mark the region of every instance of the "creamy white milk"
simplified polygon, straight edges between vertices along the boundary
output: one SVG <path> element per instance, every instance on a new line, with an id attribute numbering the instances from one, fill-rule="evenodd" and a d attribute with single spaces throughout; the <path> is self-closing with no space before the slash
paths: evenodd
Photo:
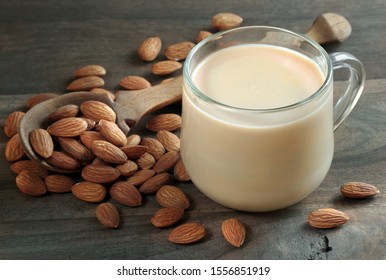
<path id="1" fill-rule="evenodd" d="M 267 45 L 250 44 L 226 48 L 211 54 L 198 64 L 191 77 L 196 87 L 207 96 L 217 102 L 233 107 L 244 108 L 237 109 L 215 105 L 210 101 L 204 101 L 192 92 L 192 87 L 184 83 L 181 143 L 181 154 L 188 172 L 194 184 L 209 197 L 221 204 L 236 209 L 248 211 L 270 211 L 291 205 L 306 197 L 321 183 L 330 166 L 333 154 L 332 87 L 326 88 L 329 92 L 304 105 L 285 110 L 277 110 L 273 112 L 262 112 L 249 109 L 271 109 L 291 105 L 305 99 L 316 92 L 324 82 L 324 75 L 315 62 L 301 54 L 284 48 Z"/>

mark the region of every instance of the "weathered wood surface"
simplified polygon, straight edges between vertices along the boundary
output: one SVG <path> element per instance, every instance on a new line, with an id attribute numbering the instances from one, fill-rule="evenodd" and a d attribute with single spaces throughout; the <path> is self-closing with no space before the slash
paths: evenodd
<path id="1" fill-rule="evenodd" d="M 335 157 L 329 173 L 319 188 L 302 202 L 284 210 L 267 213 L 244 213 L 224 208 L 209 200 L 190 183 L 180 184 L 193 202 L 183 220 L 203 222 L 209 234 L 202 242 L 189 246 L 176 245 L 165 240 L 171 229 L 157 230 L 148 220 L 159 207 L 153 196 L 146 197 L 143 206 L 138 208 L 120 207 L 123 223 L 119 230 L 110 230 L 100 225 L 95 218 L 95 205 L 78 200 L 70 194 L 49 194 L 39 198 L 25 196 L 16 189 L 15 178 L 3 156 L 7 138 L 0 129 L 0 259 L 386 259 L 386 147 L 386 78 L 384 72 L 386 53 L 386 2 L 382 0 L 360 1 L 300 1 L 267 1 L 54 1 L 0 1 L 0 127 L 10 112 L 24 108 L 26 99 L 32 94 L 43 92 L 65 92 L 65 87 L 73 78 L 73 73 L 78 67 L 88 64 L 101 64 L 108 70 L 105 89 L 119 90 L 118 82 L 125 75 L 144 75 L 154 84 L 161 80 L 150 74 L 150 64 L 141 62 L 137 59 L 135 51 L 139 43 L 148 36 L 160 35 L 165 45 L 185 40 L 193 40 L 200 29 L 211 30 L 210 19 L 216 12 L 231 11 L 244 17 L 244 25 L 275 25 L 303 33 L 318 15 L 324 12 L 335 12 L 346 16 L 353 25 L 353 33 L 345 43 L 326 46 L 327 51 L 348 51 L 364 61 L 367 72 L 367 81 L 365 91 L 357 107 L 336 133 Z M 310 210 L 324 207 L 335 207 L 350 215 L 349 223 L 334 230 L 317 230 L 309 227 L 305 221 Z M 347 181 L 365 181 L 381 188 L 381 194 L 372 199 L 355 201 L 342 198 L 339 192 L 340 185 Z M 233 248 L 223 240 L 220 230 L 221 222 L 228 217 L 238 217 L 247 227 L 246 243 L 239 249 Z M 165 108 L 162 112 L 179 112 L 179 104 Z M 148 134 L 142 125 L 136 131 Z"/>

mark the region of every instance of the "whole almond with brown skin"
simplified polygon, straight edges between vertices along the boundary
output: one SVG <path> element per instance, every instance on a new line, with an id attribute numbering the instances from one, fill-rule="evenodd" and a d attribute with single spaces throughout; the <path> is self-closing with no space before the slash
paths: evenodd
<path id="1" fill-rule="evenodd" d="M 5 148 L 5 159 L 8 161 L 12 162 L 17 161 L 23 158 L 25 155 L 24 151 L 21 145 L 19 134 L 17 133 L 8 140 L 6 145 Z"/>
<path id="2" fill-rule="evenodd" d="M 308 217 L 308 221 L 309 225 L 316 228 L 327 229 L 334 228 L 344 224 L 348 222 L 349 218 L 350 217 L 346 214 L 338 210 L 331 208 L 322 208 L 324 209 L 319 209 L 311 211 Z"/>
<path id="3" fill-rule="evenodd" d="M 208 31 L 202 30 L 197 34 L 196 41 L 198 43 L 202 41 L 202 40 L 212 35 L 212 33 Z"/>
<path id="4" fill-rule="evenodd" d="M 87 164 L 94 160 L 95 157 L 93 153 L 85 146 L 80 142 L 74 138 L 70 138 L 58 137 L 57 139 L 59 143 L 62 150 L 76 159 L 83 165 Z"/>
<path id="5" fill-rule="evenodd" d="M 114 183 L 111 187 L 109 191 L 111 197 L 118 202 L 126 206 L 135 207 L 140 206 L 142 203 L 142 197 L 140 193 L 137 188 L 133 185 L 127 182 L 123 181 L 119 181 L 119 182 Z"/>
<path id="6" fill-rule="evenodd" d="M 53 174 L 55 175 L 49 175 L 44 178 L 44 181 L 46 185 L 47 191 L 54 193 L 64 193 L 71 192 L 71 187 L 75 184 L 74 180 L 70 177 L 65 175 L 59 175 Z"/>
<path id="7" fill-rule="evenodd" d="M 106 75 L 106 70 L 103 66 L 99 65 L 87 65 L 80 68 L 75 71 L 75 76 L 79 78 L 83 77 L 92 76 L 102 76 Z"/>
<path id="8" fill-rule="evenodd" d="M 177 207 L 182 209 L 186 209 L 189 208 L 190 204 L 189 199 L 187 196 L 183 191 L 176 187 L 171 185 L 164 185 L 157 191 L 156 195 L 156 199 L 159 204 L 164 207 Z"/>
<path id="9" fill-rule="evenodd" d="M 113 122 L 117 121 L 116 120 L 116 114 L 114 110 L 111 107 L 104 103 L 99 101 L 91 100 L 90 100 L 83 102 L 80 106 L 80 110 L 84 116 L 93 120 L 97 122 L 99 122 L 101 119 Z"/>
<path id="10" fill-rule="evenodd" d="M 24 170 L 16 176 L 16 184 L 19 190 L 24 193 L 31 196 L 41 196 L 45 194 L 46 192 L 46 186 L 42 178 L 41 178 L 36 174 L 28 170 Z"/>
<path id="11" fill-rule="evenodd" d="M 107 165 L 95 164 L 89 164 L 91 165 L 86 165 L 82 170 L 81 174 L 82 178 L 88 181 L 96 183 L 108 183 L 112 182 L 116 180 L 120 177 L 121 173 L 115 168 Z"/>
<path id="12" fill-rule="evenodd" d="M 127 141 L 126 146 L 135 146 L 140 144 L 141 140 L 141 136 L 137 134 L 132 134 L 127 137 Z"/>
<path id="13" fill-rule="evenodd" d="M 135 160 L 136 163 L 140 169 L 151 169 L 154 165 L 156 162 L 155 158 L 149 153 L 147 152 L 145 153 Z"/>
<path id="14" fill-rule="evenodd" d="M 135 186 L 138 186 L 142 184 L 148 180 L 155 175 L 155 171 L 151 169 L 145 169 L 143 170 L 139 170 L 129 177 L 127 178 L 126 182 L 127 182 Z"/>
<path id="15" fill-rule="evenodd" d="M 118 210 L 113 204 L 109 202 L 99 204 L 96 208 L 96 216 L 99 222 L 106 227 L 114 229 L 119 227 L 120 222 L 120 218 Z"/>
<path id="16" fill-rule="evenodd" d="M 170 207 L 165 207 L 167 208 L 162 208 L 156 211 L 156 213 L 152 216 L 150 221 L 154 226 L 158 228 L 162 228 L 171 226 L 175 224 L 180 220 L 181 220 L 184 214 L 184 210 L 180 208 Z"/>
<path id="17" fill-rule="evenodd" d="M 18 174 L 25 170 L 28 170 L 38 175 L 39 177 L 44 178 L 48 175 L 49 175 L 49 171 L 45 168 L 36 162 L 28 159 L 29 160 L 20 160 L 15 162 L 10 165 L 10 169 L 15 173 Z"/>
<path id="18" fill-rule="evenodd" d="M 71 189 L 73 195 L 79 199 L 88 202 L 101 202 L 105 197 L 107 193 L 107 191 L 105 187 L 101 184 L 87 181 L 83 181 L 73 185 Z"/>
<path id="19" fill-rule="evenodd" d="M 74 104 L 67 104 L 69 105 L 65 105 L 57 109 L 52 113 L 48 117 L 50 121 L 54 122 L 60 119 L 65 118 L 71 117 L 75 117 L 78 115 L 79 111 L 79 106 Z"/>
<path id="20" fill-rule="evenodd" d="M 79 78 L 73 81 L 68 85 L 66 89 L 69 91 L 85 91 L 90 90 L 94 88 L 103 87 L 105 83 L 103 79 L 101 77 L 97 76 L 88 76 L 80 78 Z"/>
<path id="21" fill-rule="evenodd" d="M 42 93 L 31 96 L 27 100 L 27 106 L 29 109 L 42 102 L 59 96 L 59 94 L 53 93 Z"/>
<path id="22" fill-rule="evenodd" d="M 147 62 L 152 61 L 158 56 L 162 47 L 162 42 L 160 38 L 161 37 L 154 36 L 156 37 L 149 37 L 144 40 L 140 45 L 137 50 L 138 57 L 142 60 Z"/>
<path id="23" fill-rule="evenodd" d="M 92 143 L 92 147 L 91 149 L 95 156 L 96 156 L 106 162 L 116 164 L 122 164 L 126 163 L 128 159 L 125 153 L 120 149 L 116 146 L 112 144 L 109 142 L 102 140 L 97 140 Z"/>
<path id="24" fill-rule="evenodd" d="M 173 73 L 182 68 L 182 64 L 180 62 L 176 61 L 167 60 L 165 61 L 161 61 L 153 64 L 151 68 L 151 72 L 155 75 L 160 76 L 164 76 L 169 75 Z"/>
<path id="25" fill-rule="evenodd" d="M 343 184 L 340 189 L 341 192 L 345 197 L 357 199 L 362 199 L 374 196 L 380 193 L 379 189 L 373 185 L 367 183 L 361 182 L 346 182 L 348 183 Z"/>
<path id="26" fill-rule="evenodd" d="M 87 130 L 87 122 L 82 118 L 74 117 L 70 117 L 68 118 L 64 118 L 57 121 L 48 126 L 47 130 L 49 134 L 59 137 L 75 137 L 80 135 Z"/>
<path id="27" fill-rule="evenodd" d="M 119 83 L 120 86 L 128 90 L 139 90 L 144 89 L 152 87 L 151 86 L 150 82 L 144 78 L 140 76 L 134 76 L 130 75 L 122 78 Z"/>
<path id="28" fill-rule="evenodd" d="M 148 147 L 141 145 L 137 145 L 133 146 L 124 146 L 119 148 L 127 155 L 128 159 L 136 159 L 140 157 L 148 151 Z"/>
<path id="29" fill-rule="evenodd" d="M 120 147 L 124 146 L 127 142 L 127 138 L 125 134 L 118 126 L 115 122 L 108 121 L 103 119 L 99 121 L 99 122 L 96 126 L 96 130 L 100 132 L 105 139 L 110 142 L 116 146 Z"/>
<path id="30" fill-rule="evenodd" d="M 177 114 L 171 113 L 167 113 L 165 114 L 160 114 L 153 117 L 146 123 L 146 128 L 150 130 L 150 131 L 157 132 L 161 130 L 172 131 L 174 131 L 180 128 L 181 128 L 182 120 L 181 116 Z"/>
<path id="31" fill-rule="evenodd" d="M 51 156 L 53 152 L 54 148 L 54 144 L 51 136 L 46 129 L 39 128 L 31 131 L 29 135 L 29 140 L 32 147 L 35 152 L 39 155 L 44 158 L 47 158 Z"/>
<path id="32" fill-rule="evenodd" d="M 168 240 L 173 243 L 178 244 L 190 244 L 198 241 L 204 238 L 205 236 L 205 229 L 203 225 L 199 223 L 192 222 L 190 223 L 186 223 L 179 226 L 172 230 L 168 237 Z"/>
<path id="33" fill-rule="evenodd" d="M 80 135 L 80 139 L 83 144 L 89 149 L 91 150 L 92 144 L 95 140 L 106 140 L 100 132 L 94 131 L 86 131 Z"/>
<path id="34" fill-rule="evenodd" d="M 169 60 L 176 61 L 184 60 L 188 55 L 191 50 L 195 45 L 195 43 L 186 41 L 182 42 L 181 42 L 173 44 L 167 47 L 164 53 L 165 55 Z"/>
<path id="35" fill-rule="evenodd" d="M 190 180 L 190 177 L 186 170 L 183 162 L 182 159 L 179 159 L 174 168 L 174 176 L 177 180 L 182 182 L 186 182 Z"/>
<path id="36" fill-rule="evenodd" d="M 243 22 L 243 18 L 236 14 L 232 13 L 219 13 L 215 15 L 214 15 L 212 19 L 212 26 L 216 29 L 220 30 L 220 31 L 229 29 L 234 28 L 238 26 Z"/>
<path id="37" fill-rule="evenodd" d="M 116 96 L 111 91 L 101 88 L 94 88 L 90 90 L 90 93 L 97 94 L 101 94 L 106 96 L 112 100 L 114 101 Z"/>
<path id="38" fill-rule="evenodd" d="M 4 132 L 6 136 L 10 138 L 11 137 L 18 133 L 19 126 L 21 121 L 25 114 L 24 112 L 20 111 L 14 111 L 8 115 L 4 122 Z"/>
<path id="39" fill-rule="evenodd" d="M 87 127 L 86 131 L 90 131 L 91 130 L 95 127 L 96 123 L 95 121 L 88 118 L 84 116 L 79 116 L 87 122 Z"/>
<path id="40" fill-rule="evenodd" d="M 138 167 L 136 163 L 130 160 L 127 160 L 126 162 L 120 165 L 117 165 L 115 168 L 124 176 L 130 176 L 134 174 L 138 169 Z"/>
<path id="41" fill-rule="evenodd" d="M 162 172 L 167 172 L 172 169 L 176 164 L 180 157 L 179 153 L 174 151 L 171 151 L 166 153 L 160 158 L 159 158 L 153 167 L 153 170 L 155 170 L 157 174 L 164 173 Z"/>
<path id="42" fill-rule="evenodd" d="M 52 155 L 50 157 L 45 159 L 47 162 L 56 167 L 67 170 L 68 171 L 77 171 L 80 167 L 81 165 L 79 161 L 66 153 L 59 151 L 53 151 Z"/>
<path id="43" fill-rule="evenodd" d="M 222 232 L 223 236 L 229 243 L 235 247 L 241 247 L 244 242 L 245 238 L 246 232 L 245 226 L 237 219 L 235 218 L 231 218 L 226 220 L 222 223 Z"/>
<path id="44" fill-rule="evenodd" d="M 164 147 L 157 139 L 149 137 L 145 137 L 141 140 L 140 144 L 147 147 L 147 152 L 149 153 L 157 160 L 165 153 L 165 149 Z"/>
<path id="45" fill-rule="evenodd" d="M 171 174 L 167 173 L 162 173 L 154 176 L 145 181 L 140 187 L 139 190 L 141 193 L 148 194 L 153 194 L 157 192 L 161 187 L 171 182 L 172 178 Z"/>
<path id="46" fill-rule="evenodd" d="M 176 135 L 166 130 L 161 130 L 157 132 L 157 138 L 163 145 L 167 151 L 172 151 L 179 152 L 180 150 L 180 138 Z"/>

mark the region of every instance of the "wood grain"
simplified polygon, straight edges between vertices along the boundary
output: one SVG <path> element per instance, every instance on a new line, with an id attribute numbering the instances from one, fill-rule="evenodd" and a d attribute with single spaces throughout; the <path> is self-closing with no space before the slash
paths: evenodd
<path id="1" fill-rule="evenodd" d="M 184 40 L 193 40 L 200 29 L 212 31 L 210 21 L 215 13 L 226 10 L 237 13 L 245 19 L 243 25 L 276 25 L 304 33 L 318 15 L 327 11 L 339 13 L 347 17 L 352 24 L 353 33 L 345 43 L 326 46 L 327 51 L 348 51 L 364 61 L 367 72 L 367 80 L 363 96 L 350 116 L 335 133 L 335 155 L 330 171 L 319 188 L 302 202 L 283 210 L 266 213 L 246 213 L 224 208 L 209 200 L 190 183 L 179 183 L 191 200 L 191 205 L 182 221 L 201 222 L 206 228 L 209 235 L 195 245 L 183 246 L 170 243 L 166 239 L 171 229 L 157 229 L 150 222 L 150 218 L 159 207 L 154 196 L 146 196 L 142 208 L 118 207 L 122 217 L 122 226 L 116 230 L 105 228 L 95 218 L 95 204 L 80 201 L 71 194 L 48 194 L 40 198 L 30 197 L 19 192 L 15 184 L 15 176 L 3 156 L 7 138 L 1 128 L 0 135 L 0 259 L 303 259 L 386 259 L 386 145 L 386 78 L 384 72 L 386 53 L 386 2 L 382 0 L 360 1 L 316 1 L 294 0 L 289 8 L 287 1 L 201 1 L 90 1 L 10 1 L 0 0 L 0 126 L 3 127 L 6 116 L 14 110 L 25 110 L 26 99 L 35 93 L 46 92 L 64 93 L 66 87 L 74 78 L 74 70 L 88 64 L 101 64 L 107 69 L 106 88 L 113 91 L 121 89 L 118 82 L 126 75 L 143 75 L 154 85 L 161 80 L 150 73 L 151 64 L 140 61 L 136 55 L 136 49 L 145 37 L 157 35 L 162 38 L 164 46 Z M 318 230 L 308 227 L 307 215 L 313 208 L 334 207 L 348 214 L 351 220 L 342 227 L 331 230 Z M 382 193 L 371 199 L 353 201 L 342 197 L 339 191 L 340 185 L 348 181 L 363 181 L 377 186 Z M 233 248 L 221 236 L 221 222 L 234 216 L 246 225 L 246 239 L 242 248 Z M 159 112 L 179 112 L 181 107 L 177 104 L 163 109 Z M 153 135 L 141 125 L 134 132 L 146 135 Z M 343 85 L 338 83 L 337 89 Z"/>

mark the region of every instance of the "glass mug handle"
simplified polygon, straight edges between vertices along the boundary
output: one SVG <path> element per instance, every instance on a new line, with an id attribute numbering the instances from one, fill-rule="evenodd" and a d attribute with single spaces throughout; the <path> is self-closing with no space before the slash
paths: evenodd
<path id="1" fill-rule="evenodd" d="M 342 68 L 347 68 L 349 71 L 348 85 L 334 106 L 333 127 L 335 131 L 342 123 L 350 113 L 357 103 L 364 89 L 365 77 L 366 76 L 364 67 L 362 63 L 354 56 L 348 53 L 341 52 L 337 52 L 329 55 L 332 62 L 333 71 L 334 70 Z"/>

